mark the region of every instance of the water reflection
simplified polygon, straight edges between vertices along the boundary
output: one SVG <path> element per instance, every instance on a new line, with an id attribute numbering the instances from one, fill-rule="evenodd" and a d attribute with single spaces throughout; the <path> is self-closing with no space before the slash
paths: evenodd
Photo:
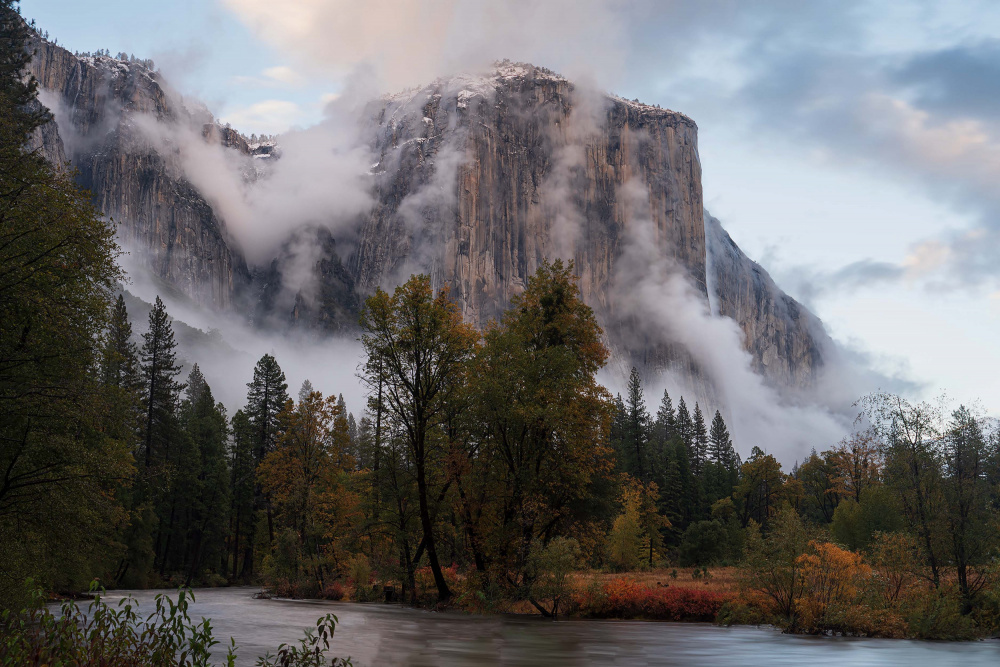
<path id="1" fill-rule="evenodd" d="M 772 630 L 747 627 L 721 628 L 706 624 L 687 624 L 573 620 L 554 622 L 534 618 L 473 616 L 455 613 L 438 613 L 387 605 L 297 601 L 253 600 L 254 587 L 197 590 L 191 616 L 211 618 L 217 639 L 236 638 L 242 665 L 252 665 L 265 650 L 273 651 L 280 643 L 297 641 L 319 616 L 332 611 L 340 620 L 332 646 L 336 655 L 352 657 L 356 666 L 398 665 L 407 667 L 496 666 L 547 666 L 670 665 L 723 667 L 752 665 L 863 666 L 1000 666 L 1000 641 L 954 643 L 802 637 L 784 635 Z M 151 609 L 155 591 L 132 592 L 145 612 Z M 126 593 L 111 592 L 107 601 L 112 602 Z"/>

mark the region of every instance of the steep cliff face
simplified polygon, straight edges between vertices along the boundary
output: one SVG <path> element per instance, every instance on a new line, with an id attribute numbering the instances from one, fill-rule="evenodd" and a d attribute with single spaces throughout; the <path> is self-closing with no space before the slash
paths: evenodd
<path id="1" fill-rule="evenodd" d="M 397 282 L 417 268 L 430 271 L 437 284 L 448 283 L 467 320 L 481 326 L 500 315 L 544 258 L 573 259 L 585 299 L 603 314 L 613 314 L 612 286 L 624 232 L 635 212 L 625 189 L 636 186 L 646 193 L 658 251 L 682 264 L 700 291 L 705 293 L 705 245 L 696 125 L 682 114 L 618 99 L 578 93 L 570 82 L 541 68 L 503 63 L 490 77 L 455 77 L 387 99 L 374 113 L 378 203 L 361 230 L 359 248 L 350 262 L 362 290 Z"/>
<path id="2" fill-rule="evenodd" d="M 135 123 L 138 117 L 150 117 L 164 122 L 190 113 L 169 98 L 158 75 L 139 63 L 128 63 L 104 56 L 79 57 L 44 40 L 35 40 L 31 72 L 39 81 L 42 91 L 40 99 L 56 113 L 58 130 L 44 130 L 39 139 L 47 155 L 56 159 L 62 151 L 79 172 L 79 183 L 92 192 L 98 209 L 118 223 L 118 233 L 123 245 L 158 277 L 170 283 L 201 305 L 228 308 L 250 275 L 241 257 L 230 246 L 224 225 L 200 193 L 187 181 L 175 156 L 157 149 Z"/>
<path id="3" fill-rule="evenodd" d="M 733 318 L 743 331 L 754 369 L 780 387 L 807 386 L 822 364 L 823 329 L 815 317 L 778 289 L 769 276 L 738 249 L 716 220 L 703 214 L 696 123 L 682 114 L 623 99 L 587 93 L 549 70 L 504 62 L 489 75 L 448 77 L 427 87 L 388 97 L 373 109 L 377 204 L 361 230 L 359 247 L 349 263 L 362 291 L 397 283 L 416 271 L 430 272 L 436 284 L 449 284 L 466 320 L 481 326 L 501 314 L 544 258 L 572 258 L 586 302 L 594 308 L 624 369 L 632 363 L 652 374 L 667 366 L 701 386 L 700 370 L 681 345 L 651 336 L 618 301 L 628 286 L 619 280 L 630 236 L 643 224 L 653 253 L 684 271 L 695 292 L 716 305 L 715 314 Z"/>
<path id="4" fill-rule="evenodd" d="M 778 288 L 767 272 L 742 252 L 716 218 L 705 214 L 708 257 L 708 278 L 712 301 L 717 314 L 735 320 L 744 334 L 744 343 L 753 360 L 754 369 L 780 387 L 802 388 L 809 385 L 823 362 L 822 351 L 829 341 L 818 318 Z"/>

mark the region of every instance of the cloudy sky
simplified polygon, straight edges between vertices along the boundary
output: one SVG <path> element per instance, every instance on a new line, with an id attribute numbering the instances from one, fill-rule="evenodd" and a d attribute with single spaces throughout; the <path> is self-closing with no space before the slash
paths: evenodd
<path id="1" fill-rule="evenodd" d="M 72 51 L 105 48 L 151 58 L 182 93 L 202 99 L 219 117 L 245 132 L 272 133 L 318 121 L 327 102 L 359 81 L 386 91 L 423 83 L 438 75 L 477 67 L 496 58 L 527 60 L 622 95 L 687 113 L 698 122 L 706 205 L 748 254 L 761 262 L 787 291 L 810 306 L 824 321 L 835 338 L 865 354 L 885 374 L 901 373 L 924 385 L 927 397 L 946 389 L 957 400 L 981 399 L 995 413 L 1000 407 L 1000 89 L 1000 3 L 990 1 L 905 2 L 688 0 L 366 0 L 179 0 L 143 4 L 128 0 L 90 0 L 84 10 L 78 0 L 22 0 L 22 13 Z"/>

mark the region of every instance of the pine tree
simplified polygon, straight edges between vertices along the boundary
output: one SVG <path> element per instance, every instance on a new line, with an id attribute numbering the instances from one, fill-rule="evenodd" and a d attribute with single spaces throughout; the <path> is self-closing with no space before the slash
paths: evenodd
<path id="1" fill-rule="evenodd" d="M 228 426 L 224 405 L 215 402 L 212 392 L 198 366 L 194 364 L 188 379 L 187 396 L 181 410 L 181 417 L 185 434 L 189 443 L 189 460 L 179 462 L 178 468 L 189 471 L 186 484 L 178 484 L 174 491 L 186 506 L 180 533 L 183 539 L 177 567 L 186 574 L 185 584 L 189 585 L 206 570 L 222 573 L 225 569 L 226 508 L 229 503 L 229 482 L 226 461 L 226 444 L 228 436 Z M 177 474 L 177 479 L 180 483 L 186 476 Z"/>
<path id="2" fill-rule="evenodd" d="M 143 383 L 144 422 L 143 426 L 144 466 L 145 470 L 140 498 L 145 502 L 151 503 L 158 519 L 155 539 L 153 543 L 154 565 L 163 574 L 177 517 L 177 507 L 170 487 L 152 485 L 154 479 L 158 482 L 177 480 L 175 476 L 161 474 L 178 462 L 172 459 L 183 459 L 185 443 L 177 424 L 180 391 L 185 387 L 175 379 L 181 370 L 176 358 L 176 344 L 170 320 L 162 300 L 157 296 L 149 316 L 149 329 L 143 336 L 144 341 L 141 352 L 141 376 Z M 149 474 L 154 470 L 158 473 L 154 478 Z"/>
<path id="3" fill-rule="evenodd" d="M 176 360 L 176 344 L 171 324 L 162 300 L 157 295 L 154 306 L 149 315 L 149 329 L 143 336 L 144 341 L 141 353 L 141 375 L 143 383 L 145 418 L 143 426 L 144 464 L 147 469 L 153 465 L 169 460 L 171 436 L 180 392 L 184 386 L 175 380 L 181 369 Z"/>
<path id="4" fill-rule="evenodd" d="M 102 381 L 105 386 L 128 391 L 134 391 L 139 386 L 138 348 L 132 338 L 132 330 L 123 296 L 119 295 L 112 309 L 107 329 L 105 333 L 102 353 L 101 374 Z"/>
<path id="5" fill-rule="evenodd" d="M 668 444 L 676 434 L 674 429 L 675 417 L 672 402 L 666 390 L 665 390 L 656 414 L 655 419 L 650 426 L 648 432 L 647 451 L 649 463 L 649 470 L 652 478 L 661 487 L 661 495 L 665 494 L 664 487 L 668 463 Z"/>
<path id="6" fill-rule="evenodd" d="M 104 333 L 101 354 L 100 378 L 103 385 L 103 395 L 108 411 L 105 429 L 109 435 L 126 443 L 134 455 L 141 441 L 143 405 L 137 346 L 132 339 L 132 330 L 123 296 L 119 295 L 111 309 L 107 328 Z M 143 484 L 130 479 L 119 488 L 117 494 L 128 513 L 128 521 L 118 538 L 125 547 L 112 576 L 112 582 L 117 585 L 145 586 L 153 558 L 151 538 L 155 519 Z"/>
<path id="7" fill-rule="evenodd" d="M 253 380 L 248 385 L 247 404 L 245 410 L 249 424 L 253 457 L 252 461 L 255 478 L 258 466 L 269 453 L 274 450 L 280 424 L 277 418 L 289 400 L 285 376 L 275 358 L 269 354 L 264 354 L 255 367 Z M 275 534 L 272 508 L 264 495 L 260 483 L 254 483 L 254 503 L 255 511 L 266 510 L 268 543 L 273 543 Z M 256 537 L 256 522 L 251 520 L 245 547 L 243 566 L 241 576 L 248 581 L 252 578 L 254 563 L 254 544 Z"/>
<path id="8" fill-rule="evenodd" d="M 692 430 L 693 426 L 690 414 L 683 397 L 679 399 L 675 423 L 675 429 L 681 441 L 687 449 L 689 458 L 692 447 L 693 441 L 693 434 Z"/>
<path id="9" fill-rule="evenodd" d="M 253 380 L 248 385 L 247 405 L 245 409 L 254 430 L 254 454 L 257 464 L 274 448 L 278 427 L 277 417 L 289 399 L 287 392 L 287 383 L 283 372 L 274 357 L 269 354 L 264 354 L 255 367 Z"/>
<path id="10" fill-rule="evenodd" d="M 676 420 L 672 400 L 665 388 L 656 417 L 656 427 L 658 437 L 664 442 L 669 439 L 671 432 L 675 426 Z"/>
<path id="11" fill-rule="evenodd" d="M 639 479 L 646 479 L 648 473 L 647 448 L 649 415 L 646 409 L 641 382 L 637 369 L 633 366 L 628 383 L 625 422 L 625 444 L 631 463 L 627 471 Z"/>
<path id="12" fill-rule="evenodd" d="M 312 383 L 307 379 L 303 381 L 303 382 L 298 393 L 298 402 L 301 403 L 307 400 L 309 396 L 314 390 Z"/>
<path id="13" fill-rule="evenodd" d="M 348 427 L 348 434 L 350 443 L 349 452 L 356 463 L 360 460 L 360 438 L 361 438 L 359 426 L 355 419 L 353 413 L 348 413 L 347 419 Z"/>
<path id="14" fill-rule="evenodd" d="M 692 472 L 697 476 L 701 476 L 708 453 L 708 434 L 703 414 L 700 409 L 700 406 L 696 403 L 692 420 L 691 435 L 691 443 L 690 447 L 692 466 Z"/>
<path id="15" fill-rule="evenodd" d="M 616 455 L 616 459 L 618 463 L 618 468 L 623 471 L 629 471 L 629 466 L 630 454 L 626 440 L 627 426 L 627 410 L 620 394 L 617 394 L 614 400 L 613 408 L 613 416 L 611 426 L 609 432 L 609 438 L 610 444 Z"/>
<path id="16" fill-rule="evenodd" d="M 726 425 L 719 411 L 717 410 L 713 419 L 710 430 L 709 440 L 710 444 L 709 451 L 709 456 L 712 461 L 717 464 L 728 470 L 732 468 L 735 461 L 735 454 L 732 441 Z"/>
<path id="17" fill-rule="evenodd" d="M 248 551 L 249 543 L 248 535 L 252 536 L 252 526 L 254 518 L 254 497 L 256 473 L 253 448 L 253 428 L 245 411 L 239 410 L 233 416 L 230 423 L 229 461 L 231 500 L 229 531 L 230 577 L 234 579 L 249 575 L 250 567 L 244 559 L 241 565 L 240 556 L 248 553 L 252 559 L 252 550 Z"/>
<path id="18" fill-rule="evenodd" d="M 720 412 L 716 411 L 712 422 L 709 435 L 709 461 L 706 465 L 710 471 L 709 478 L 706 487 L 710 503 L 721 498 L 730 497 L 738 480 L 738 460 L 728 430 Z"/>

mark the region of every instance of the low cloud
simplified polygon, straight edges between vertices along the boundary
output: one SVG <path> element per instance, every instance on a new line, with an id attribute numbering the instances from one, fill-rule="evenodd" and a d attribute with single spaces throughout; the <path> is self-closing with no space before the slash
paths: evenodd
<path id="1" fill-rule="evenodd" d="M 666 386 L 671 392 L 684 394 L 690 408 L 699 398 L 704 410 L 722 408 L 741 455 L 747 456 L 752 446 L 759 446 L 789 464 L 804 457 L 811 447 L 836 443 L 849 430 L 851 418 L 828 407 L 818 394 L 811 403 L 783 396 L 752 370 L 752 358 L 743 346 L 743 333 L 734 320 L 713 315 L 706 297 L 692 287 L 683 268 L 660 252 L 649 210 L 648 189 L 630 180 L 619 194 L 632 213 L 624 234 L 622 254 L 616 263 L 614 299 L 621 316 L 630 317 L 652 343 L 663 345 L 680 345 L 690 358 L 706 386 L 693 386 L 680 375 L 667 370 L 659 382 L 653 382 L 651 396 L 658 397 Z"/>
<path id="2" fill-rule="evenodd" d="M 269 263 L 283 242 L 301 228 L 322 227 L 334 232 L 355 233 L 358 217 L 371 208 L 371 150 L 360 130 L 363 124 L 362 105 L 354 100 L 368 98 L 360 95 L 333 100 L 327 104 L 325 119 L 317 125 L 282 133 L 280 145 L 280 158 L 256 159 L 204 138 L 204 124 L 208 117 L 180 114 L 167 122 L 149 115 L 134 115 L 134 123 L 160 154 L 178 165 L 184 176 L 212 206 L 251 265 Z M 281 130 L 279 117 L 293 114 L 297 108 L 289 103 L 272 101 L 257 105 L 243 117 L 228 114 L 224 119 L 238 126 L 256 119 L 258 131 L 268 133 Z M 176 98 L 174 108 L 181 109 L 185 103 Z M 267 124 L 268 113 L 274 126 Z"/>
<path id="3" fill-rule="evenodd" d="M 230 416 L 246 404 L 247 384 L 252 380 L 254 365 L 263 354 L 273 354 L 286 375 L 289 395 L 294 396 L 305 379 L 326 395 L 343 395 L 349 410 L 359 419 L 366 405 L 365 393 L 357 377 L 357 364 L 363 356 L 361 342 L 352 338 L 319 336 L 305 331 L 269 332 L 252 328 L 239 314 L 205 309 L 178 295 L 174 290 L 164 289 L 162 283 L 150 275 L 139 252 L 124 255 L 123 262 L 130 278 L 126 290 L 149 304 L 158 296 L 164 301 L 168 314 L 177 321 L 174 326 L 179 344 L 178 355 L 183 363 L 185 376 L 192 364 L 197 363 L 205 375 L 215 397 L 227 407 Z M 143 316 L 138 312 L 129 312 L 134 321 L 133 330 L 137 337 L 148 330 Z"/>

